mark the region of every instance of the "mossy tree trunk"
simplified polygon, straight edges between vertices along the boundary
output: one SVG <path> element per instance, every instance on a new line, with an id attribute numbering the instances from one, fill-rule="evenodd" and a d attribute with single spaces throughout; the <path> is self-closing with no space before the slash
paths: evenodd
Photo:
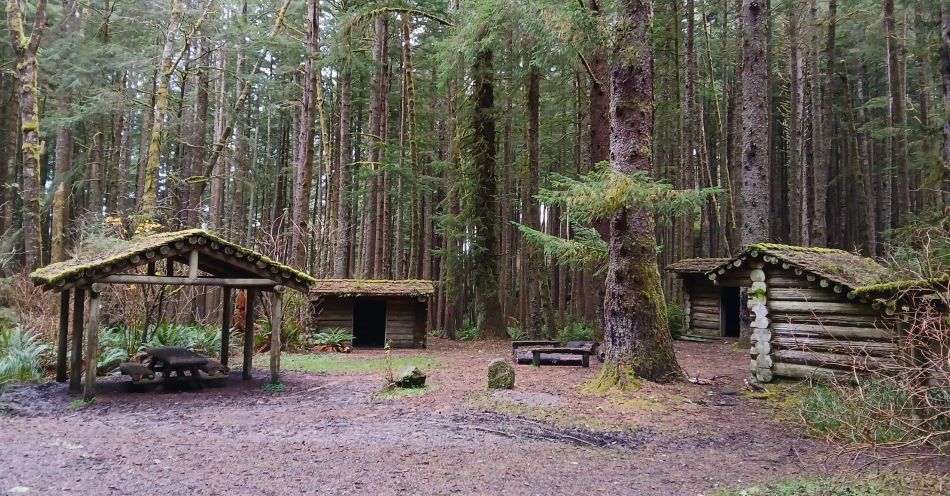
<path id="1" fill-rule="evenodd" d="M 682 374 L 676 360 L 666 314 L 666 306 L 657 265 L 657 251 L 654 221 L 651 212 L 631 206 L 614 215 L 610 221 L 610 255 L 606 279 L 605 318 L 605 364 L 600 377 L 594 384 L 596 389 L 623 388 L 635 386 L 635 377 L 660 382 L 675 380 Z M 614 63 L 611 74 L 611 117 L 610 155 L 612 167 L 623 174 L 651 171 L 651 149 L 653 130 L 653 74 L 651 45 L 648 37 L 652 18 L 652 6 L 650 0 L 624 0 L 620 2 L 620 16 L 614 31 Z"/>
<path id="2" fill-rule="evenodd" d="M 158 213 L 158 197 L 157 197 L 160 163 L 161 137 L 168 105 L 170 80 L 178 61 L 172 59 L 176 33 L 180 28 L 183 11 L 183 5 L 181 0 L 172 0 L 171 12 L 161 57 L 155 96 L 155 102 L 152 114 L 147 157 L 145 162 L 144 183 L 141 201 L 141 220 L 155 221 Z"/>
<path id="3" fill-rule="evenodd" d="M 744 246 L 770 240 L 770 185 L 768 99 L 769 94 L 767 46 L 768 16 L 768 4 L 766 0 L 743 0 L 742 30 L 743 34 L 742 97 L 742 122 L 741 143 L 742 183 L 739 201 L 740 221 L 740 244 Z"/>
<path id="4" fill-rule="evenodd" d="M 39 126 L 38 89 L 38 71 L 36 55 L 45 25 L 47 0 L 39 0 L 32 29 L 28 36 L 25 30 L 25 16 L 19 0 L 7 0 L 6 8 L 8 29 L 16 60 L 16 73 L 18 81 L 20 128 L 22 135 L 22 194 L 23 210 L 22 231 L 24 243 L 25 263 L 24 269 L 30 271 L 43 264 L 41 232 L 40 234 L 41 146 Z"/>
<path id="5" fill-rule="evenodd" d="M 476 230 L 473 237 L 472 274 L 475 280 L 477 326 L 480 336 L 488 338 L 502 338 L 506 337 L 498 291 L 499 285 L 496 197 L 497 191 L 496 160 L 497 147 L 496 138 L 496 124 L 494 104 L 494 82 L 493 53 L 490 48 L 483 47 L 475 55 L 472 67 L 473 90 L 472 95 L 473 107 L 471 120 L 472 132 L 472 157 L 474 164 L 475 190 L 472 195 L 470 210 L 470 220 Z"/>

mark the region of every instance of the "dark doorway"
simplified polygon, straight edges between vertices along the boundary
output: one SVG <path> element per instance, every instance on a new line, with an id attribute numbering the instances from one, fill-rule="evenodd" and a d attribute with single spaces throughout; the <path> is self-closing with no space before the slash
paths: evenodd
<path id="1" fill-rule="evenodd" d="M 383 347 L 385 343 L 386 311 L 386 301 L 375 299 L 357 299 L 354 303 L 353 331 L 354 339 L 353 345 L 360 348 Z"/>
<path id="2" fill-rule="evenodd" d="M 740 289 L 737 287 L 725 287 L 721 289 L 721 307 L 720 311 L 721 319 L 721 331 L 723 336 L 739 338 L 740 334 L 740 305 L 741 301 L 740 294 Z"/>

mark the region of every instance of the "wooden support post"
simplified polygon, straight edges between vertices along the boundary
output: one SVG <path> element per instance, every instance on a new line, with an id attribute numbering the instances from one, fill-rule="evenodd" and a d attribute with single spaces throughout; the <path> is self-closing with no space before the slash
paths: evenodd
<path id="1" fill-rule="evenodd" d="M 232 291 L 230 287 L 222 287 L 222 317 L 221 340 L 221 347 L 220 362 L 224 367 L 228 366 L 229 356 L 229 345 L 231 324 L 232 312 L 231 295 Z"/>
<path id="2" fill-rule="evenodd" d="M 76 288 L 74 292 L 72 328 L 73 328 L 72 345 L 70 361 L 70 380 L 69 389 L 73 391 L 79 391 L 81 388 L 81 372 L 83 359 L 82 346 L 84 326 L 85 289 Z"/>
<path id="3" fill-rule="evenodd" d="M 198 262 L 199 252 L 196 250 L 194 250 L 189 253 L 189 264 L 188 279 L 196 279 L 198 275 Z"/>
<path id="4" fill-rule="evenodd" d="M 95 395 L 95 387 L 98 357 L 98 351 L 97 346 L 99 322 L 100 310 L 100 288 L 98 284 L 93 284 L 90 290 L 90 309 L 88 319 L 88 327 L 86 331 L 85 381 L 83 391 L 83 397 L 84 401 L 91 401 Z"/>
<path id="5" fill-rule="evenodd" d="M 68 335 L 70 312 L 70 293 L 68 289 L 60 292 L 60 311 L 59 320 L 57 357 L 56 364 L 56 382 L 64 382 L 67 380 L 67 357 Z"/>
<path id="6" fill-rule="evenodd" d="M 270 384 L 280 384 L 280 361 L 282 344 L 281 339 L 281 328 L 283 313 L 283 305 L 284 291 L 282 286 L 278 286 L 274 288 L 275 290 L 272 310 L 271 323 L 270 364 Z"/>
<path id="7" fill-rule="evenodd" d="M 253 289 L 248 288 L 247 293 L 245 312 L 245 325 L 243 363 L 242 378 L 245 380 L 250 380 L 254 350 L 254 324 L 255 318 L 254 313 L 255 301 L 257 292 Z"/>

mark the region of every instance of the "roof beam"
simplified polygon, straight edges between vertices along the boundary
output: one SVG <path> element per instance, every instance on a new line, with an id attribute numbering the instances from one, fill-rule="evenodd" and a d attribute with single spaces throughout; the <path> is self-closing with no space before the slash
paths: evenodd
<path id="1" fill-rule="evenodd" d="M 259 278 L 188 277 L 153 276 L 129 274 L 115 274 L 104 277 L 96 282 L 118 284 L 168 285 L 191 285 L 214 286 L 247 287 L 270 288 L 280 285 L 271 279 Z"/>

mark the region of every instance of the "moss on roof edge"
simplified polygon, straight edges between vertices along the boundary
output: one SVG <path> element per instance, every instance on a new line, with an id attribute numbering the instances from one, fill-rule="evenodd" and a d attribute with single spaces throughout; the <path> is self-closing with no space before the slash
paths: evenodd
<path id="1" fill-rule="evenodd" d="M 213 242 L 228 246 L 245 255 L 251 255 L 267 264 L 277 267 L 281 271 L 286 271 L 308 283 L 312 284 L 317 281 L 312 276 L 291 267 L 272 260 L 261 253 L 249 249 L 228 241 L 210 232 L 198 228 L 186 230 L 155 234 L 141 238 L 129 240 L 130 243 L 143 242 L 151 238 L 155 238 L 155 243 L 146 245 L 141 248 L 123 251 L 99 260 L 92 260 L 88 263 L 69 267 L 61 272 L 56 273 L 55 269 L 61 265 L 68 265 L 72 259 L 48 265 L 31 273 L 30 277 L 34 284 L 54 285 L 58 282 L 76 275 L 81 276 L 83 271 L 91 268 L 114 264 L 125 259 L 154 250 L 164 245 L 185 239 L 192 236 L 202 236 Z M 51 271 L 52 275 L 46 276 Z"/>
<path id="2" fill-rule="evenodd" d="M 950 274 L 943 274 L 932 278 L 900 280 L 854 288 L 848 295 L 856 297 L 886 294 L 892 294 L 897 292 L 914 288 L 919 288 L 930 289 L 937 285 L 950 283 Z"/>

